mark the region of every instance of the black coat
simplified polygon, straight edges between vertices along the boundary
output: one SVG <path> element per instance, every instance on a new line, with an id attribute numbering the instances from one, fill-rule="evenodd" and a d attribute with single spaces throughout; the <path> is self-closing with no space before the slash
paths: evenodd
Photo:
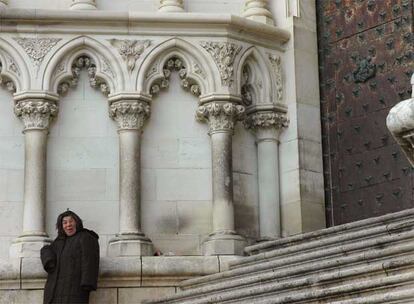
<path id="1" fill-rule="evenodd" d="M 44 269 L 48 272 L 47 280 L 44 292 L 44 304 L 50 304 L 54 303 L 65 304 L 87 304 L 89 301 L 89 291 L 97 289 L 97 283 L 99 267 L 99 251 L 98 236 L 95 232 L 85 229 L 83 229 L 70 237 L 58 237 L 53 241 L 51 245 L 44 246 L 41 250 L 41 258 Z"/>

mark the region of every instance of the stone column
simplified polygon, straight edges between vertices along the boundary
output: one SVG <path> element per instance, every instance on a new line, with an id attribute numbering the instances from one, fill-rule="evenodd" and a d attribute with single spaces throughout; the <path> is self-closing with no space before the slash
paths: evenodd
<path id="1" fill-rule="evenodd" d="M 72 3 L 70 7 L 71 10 L 93 10 L 97 8 L 95 0 L 72 0 Z"/>
<path id="2" fill-rule="evenodd" d="M 169 13 L 171 12 L 175 13 L 180 12 L 184 12 L 184 7 L 183 0 L 160 0 L 159 8 L 158 11 L 160 12 L 164 12 Z"/>
<path id="3" fill-rule="evenodd" d="M 141 231 L 140 208 L 140 139 L 144 124 L 150 114 L 150 107 L 148 101 L 136 99 L 123 99 L 114 101 L 110 104 L 110 116 L 118 123 L 119 145 L 119 214 L 119 233 L 114 239 L 110 240 L 108 252 L 110 256 L 132 256 L 153 255 L 153 246 L 151 241 Z"/>
<path id="4" fill-rule="evenodd" d="M 57 115 L 58 109 L 57 103 L 58 97 L 54 95 L 44 94 L 37 94 L 27 95 L 16 95 L 15 100 L 15 114 L 24 122 L 25 154 L 24 182 L 23 232 L 18 238 L 13 241 L 10 250 L 10 257 L 38 257 L 41 247 L 51 242 L 45 230 L 46 198 L 46 167 L 47 139 L 50 121 Z"/>
<path id="5" fill-rule="evenodd" d="M 279 135 L 283 127 L 287 127 L 288 121 L 285 113 L 279 113 L 272 111 L 264 111 L 250 114 L 247 118 L 245 124 L 247 128 L 253 130 L 256 134 L 257 140 L 258 162 L 259 209 L 260 240 L 264 241 L 281 237 L 280 197 L 279 184 Z"/>
<path id="6" fill-rule="evenodd" d="M 246 0 L 242 14 L 243 17 L 259 22 L 264 23 L 270 25 L 274 25 L 274 22 L 272 14 L 269 9 L 268 6 L 268 0 Z"/>
<path id="7" fill-rule="evenodd" d="M 202 250 L 204 255 L 241 255 L 246 244 L 244 238 L 235 233 L 234 216 L 233 194 L 232 149 L 232 138 L 235 122 L 240 119 L 244 111 L 244 107 L 231 102 L 210 102 L 199 107 L 197 111 L 197 118 L 201 121 L 207 121 L 209 124 L 209 134 L 211 138 L 212 168 L 212 181 L 213 203 L 212 217 L 213 225 L 213 231 L 203 243 Z"/>

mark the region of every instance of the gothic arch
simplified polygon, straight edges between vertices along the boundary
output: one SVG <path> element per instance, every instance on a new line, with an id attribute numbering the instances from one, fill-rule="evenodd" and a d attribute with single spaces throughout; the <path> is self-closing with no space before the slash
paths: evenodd
<path id="1" fill-rule="evenodd" d="M 59 93 L 62 89 L 61 85 L 65 83 L 70 86 L 72 81 L 76 81 L 76 68 L 79 58 L 90 61 L 82 64 L 79 68 L 84 67 L 88 69 L 91 85 L 95 85 L 100 86 L 102 91 L 106 94 L 124 91 L 126 80 L 123 78 L 127 71 L 123 71 L 117 59 L 107 46 L 96 40 L 89 37 L 82 36 L 74 39 L 61 46 L 55 53 L 47 64 L 42 82 L 42 88 L 50 92 Z"/>
<path id="2" fill-rule="evenodd" d="M 179 73 L 183 85 L 192 91 L 197 88 L 192 86 L 198 86 L 199 92 L 191 92 L 196 95 L 209 93 L 215 91 L 216 87 L 215 79 L 217 78 L 213 73 L 211 66 L 200 50 L 188 42 L 178 38 L 171 38 L 156 47 L 148 53 L 139 70 L 136 82 L 136 87 L 138 92 L 143 92 L 147 94 L 154 94 L 154 85 L 159 86 L 169 78 L 165 74 L 165 69 L 175 69 L 180 70 Z M 177 60 L 182 64 L 182 68 L 177 66 L 171 67 L 171 60 L 176 61 Z"/>
<path id="3" fill-rule="evenodd" d="M 25 62 L 16 50 L 10 43 L 3 39 L 0 39 L 0 75 L 2 80 L 1 84 L 6 86 L 7 90 L 14 92 L 18 92 L 30 89 L 30 73 L 28 68 Z"/>

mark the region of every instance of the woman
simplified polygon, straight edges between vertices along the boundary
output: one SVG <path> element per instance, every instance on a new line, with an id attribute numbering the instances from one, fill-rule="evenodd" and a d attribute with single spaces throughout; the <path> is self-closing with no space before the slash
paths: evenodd
<path id="1" fill-rule="evenodd" d="M 82 220 L 73 211 L 66 211 L 58 216 L 56 227 L 58 231 L 58 235 L 51 245 L 44 246 L 41 250 L 41 258 L 43 266 L 48 274 L 44 292 L 44 304 L 85 304 L 89 303 L 89 292 L 97 289 L 97 282 L 99 266 L 99 252 L 98 235 L 93 231 L 83 228 Z"/>

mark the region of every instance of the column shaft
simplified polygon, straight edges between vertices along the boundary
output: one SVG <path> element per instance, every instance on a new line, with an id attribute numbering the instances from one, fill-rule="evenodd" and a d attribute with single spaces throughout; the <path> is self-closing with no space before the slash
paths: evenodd
<path id="1" fill-rule="evenodd" d="M 46 192 L 46 163 L 47 141 L 47 130 L 43 129 L 33 129 L 25 131 L 25 161 L 24 184 L 24 204 L 23 227 L 23 235 L 29 235 L 48 236 L 45 232 L 45 214 Z"/>

